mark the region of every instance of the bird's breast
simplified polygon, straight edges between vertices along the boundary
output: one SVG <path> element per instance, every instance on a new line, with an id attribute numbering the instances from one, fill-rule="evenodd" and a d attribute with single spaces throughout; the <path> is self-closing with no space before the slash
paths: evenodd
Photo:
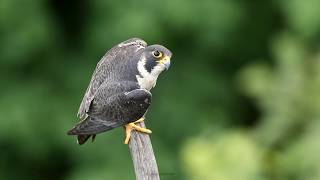
<path id="1" fill-rule="evenodd" d="M 154 87 L 155 87 L 157 79 L 157 77 L 151 76 L 146 76 L 142 77 L 141 75 L 137 75 L 136 77 L 139 85 L 141 87 L 139 88 L 145 89 L 149 91 Z"/>

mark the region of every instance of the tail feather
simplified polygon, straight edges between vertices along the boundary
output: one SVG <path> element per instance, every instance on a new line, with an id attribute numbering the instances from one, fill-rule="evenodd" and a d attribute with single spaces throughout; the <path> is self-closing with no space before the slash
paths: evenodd
<path id="1" fill-rule="evenodd" d="M 113 122 L 107 125 L 100 120 L 95 119 L 88 117 L 88 118 L 84 120 L 79 123 L 74 127 L 70 130 L 69 130 L 67 134 L 70 135 L 90 135 L 97 134 L 102 132 L 107 131 L 119 126 L 118 122 Z"/>
<path id="2" fill-rule="evenodd" d="M 78 135 L 77 138 L 77 143 L 80 145 L 84 144 L 91 136 L 92 135 Z"/>
<path id="3" fill-rule="evenodd" d="M 86 119 L 77 124 L 77 125 L 67 132 L 68 135 L 77 135 L 77 143 L 80 145 L 84 144 L 92 135 L 93 140 L 94 139 L 96 135 L 94 134 L 79 134 L 79 133 L 81 130 L 81 124 L 85 123 L 84 122 L 89 120 L 87 117 Z"/>
<path id="4" fill-rule="evenodd" d="M 92 142 L 93 142 L 95 138 L 97 133 L 98 133 L 112 129 L 113 129 L 113 127 L 104 125 L 104 124 L 98 122 L 100 121 L 95 121 L 89 117 L 86 118 L 86 119 L 77 124 L 77 125 L 67 132 L 68 135 L 77 135 L 77 141 L 79 145 L 84 144 L 91 136 L 92 138 Z"/>

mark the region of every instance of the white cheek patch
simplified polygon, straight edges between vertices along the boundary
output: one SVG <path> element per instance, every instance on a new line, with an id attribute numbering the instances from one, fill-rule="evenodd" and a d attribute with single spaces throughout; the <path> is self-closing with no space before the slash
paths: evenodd
<path id="1" fill-rule="evenodd" d="M 159 65 L 158 65 L 153 68 L 150 73 L 146 70 L 145 65 L 146 61 L 145 57 L 141 57 L 143 58 L 138 62 L 138 70 L 140 75 L 138 75 L 136 76 L 138 83 L 140 87 L 141 88 L 145 89 L 150 90 L 154 87 L 155 87 L 157 79 L 159 75 L 164 69 L 165 68 Z"/>

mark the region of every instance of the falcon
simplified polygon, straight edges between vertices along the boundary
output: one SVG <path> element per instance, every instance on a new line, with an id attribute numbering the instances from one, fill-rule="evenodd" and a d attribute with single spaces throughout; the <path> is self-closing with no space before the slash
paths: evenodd
<path id="1" fill-rule="evenodd" d="M 161 45 L 152 45 L 148 46 L 144 40 L 137 38 L 132 38 L 117 45 L 109 50 L 98 63 L 96 67 L 82 101 L 77 115 L 81 121 L 68 131 L 68 135 L 76 135 L 78 144 L 84 144 L 91 136 L 93 142 L 95 135 L 118 127 L 125 126 L 126 137 L 124 143 L 128 144 L 132 129 L 144 133 L 151 133 L 151 130 L 139 126 L 134 123 L 143 122 L 146 113 L 151 103 L 152 95 L 150 91 L 156 84 L 157 79 L 160 73 L 168 69 L 170 65 L 170 61 L 172 54 L 168 49 Z"/>

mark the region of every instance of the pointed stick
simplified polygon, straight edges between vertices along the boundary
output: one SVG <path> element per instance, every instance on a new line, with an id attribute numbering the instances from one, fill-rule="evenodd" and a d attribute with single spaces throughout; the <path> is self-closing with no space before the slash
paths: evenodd
<path id="1" fill-rule="evenodd" d="M 131 138 L 129 143 L 129 147 L 134 166 L 135 173 L 136 177 L 136 180 L 160 180 L 158 169 L 155 156 L 153 150 L 150 138 L 148 134 L 135 131 L 133 131 L 131 135 Z M 138 125 L 145 128 L 145 125 L 143 121 L 136 125 Z"/>

